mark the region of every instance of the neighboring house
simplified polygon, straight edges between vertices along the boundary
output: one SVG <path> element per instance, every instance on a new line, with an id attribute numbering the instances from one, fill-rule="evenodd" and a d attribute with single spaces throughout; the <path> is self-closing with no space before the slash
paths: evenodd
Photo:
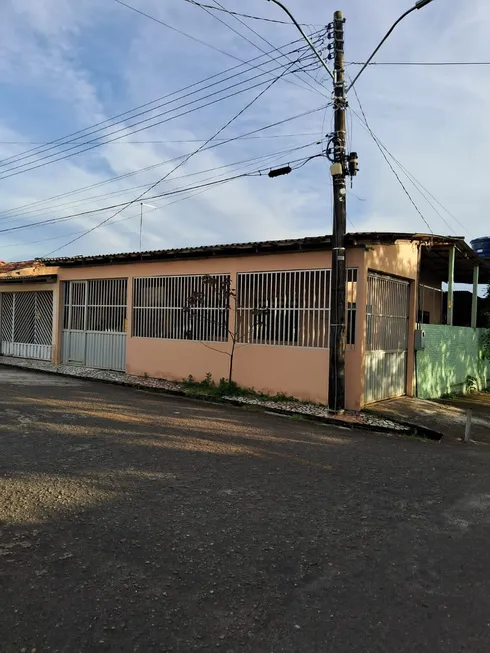
<path id="1" fill-rule="evenodd" d="M 201 380 L 209 372 L 216 380 L 227 377 L 231 344 L 229 332 L 238 334 L 233 377 L 238 384 L 268 392 L 282 392 L 307 400 L 326 403 L 328 395 L 331 282 L 331 236 L 298 239 L 83 257 L 68 257 L 37 262 L 44 273 L 29 279 L 29 287 L 12 275 L 0 282 L 2 332 L 11 338 L 2 339 L 2 354 L 33 356 L 19 339 L 23 335 L 15 320 L 23 320 L 17 308 L 33 300 L 19 300 L 20 294 L 50 292 L 54 295 L 51 361 L 59 363 L 125 371 L 136 375 L 181 380 L 189 375 Z M 415 366 L 430 369 L 414 351 L 417 320 L 429 319 L 428 329 L 444 329 L 440 285 L 449 280 L 450 260 L 454 260 L 455 282 L 472 283 L 475 266 L 479 266 L 481 283 L 490 282 L 490 267 L 462 239 L 421 234 L 358 233 L 347 235 L 347 307 L 346 408 L 357 410 L 367 403 L 404 394 L 412 395 L 425 384 L 415 375 Z M 29 327 L 30 339 L 40 339 L 39 329 Z M 227 289 L 233 289 L 237 299 L 230 304 Z M 35 312 L 37 326 L 41 301 L 38 296 Z M 13 328 L 11 305 L 16 294 Z"/>
<path id="2" fill-rule="evenodd" d="M 46 265 L 39 261 L 8 262 L 0 261 L 0 354 L 45 360 L 51 360 L 53 356 L 54 329 L 53 324 L 54 296 L 57 296 L 57 267 Z"/>

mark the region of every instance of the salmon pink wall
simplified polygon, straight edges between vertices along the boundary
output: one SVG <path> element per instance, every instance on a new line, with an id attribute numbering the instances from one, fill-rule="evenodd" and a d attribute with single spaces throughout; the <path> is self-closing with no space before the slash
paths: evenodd
<path id="1" fill-rule="evenodd" d="M 328 349 L 253 345 L 238 346 L 235 356 L 233 377 L 238 384 L 273 393 L 282 392 L 303 399 L 326 403 L 328 395 L 328 376 L 329 354 Z M 59 269 L 59 281 L 100 278 L 128 278 L 128 306 L 131 306 L 132 282 L 133 277 L 148 276 L 227 273 L 231 275 L 232 285 L 236 288 L 236 273 L 241 272 L 252 272 L 331 268 L 331 251 L 221 258 L 217 257 L 195 260 L 181 260 L 158 262 L 145 262 Z M 143 376 L 146 372 L 150 376 L 179 381 L 191 374 L 200 381 L 209 371 L 215 380 L 228 376 L 230 343 L 205 343 L 173 340 L 132 338 L 132 313 L 128 310 L 127 373 Z M 356 347 L 346 355 L 346 405 L 348 409 L 359 409 L 361 404 L 361 384 L 364 329 L 363 320 L 358 318 L 356 328 Z M 347 266 L 359 268 L 358 295 L 358 310 L 365 313 L 364 249 L 352 249 L 347 252 Z M 233 328 L 233 312 L 230 327 Z"/>

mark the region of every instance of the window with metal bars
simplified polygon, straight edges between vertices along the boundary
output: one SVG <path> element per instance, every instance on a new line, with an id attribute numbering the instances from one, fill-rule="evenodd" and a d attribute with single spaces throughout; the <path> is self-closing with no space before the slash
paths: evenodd
<path id="1" fill-rule="evenodd" d="M 127 279 L 96 279 L 85 281 L 70 281 L 64 283 L 64 300 L 63 329 L 78 331 L 86 331 L 112 333 L 125 333 L 126 327 Z"/>
<path id="2" fill-rule="evenodd" d="M 353 349 L 356 343 L 357 301 L 358 271 L 357 268 L 349 268 L 347 271 L 346 302 L 347 317 L 346 321 L 347 325 L 346 334 L 346 344 L 348 349 Z"/>
<path id="3" fill-rule="evenodd" d="M 237 341 L 241 343 L 324 348 L 328 348 L 330 303 L 330 270 L 309 270 L 243 273 L 237 274 Z"/>
<path id="4" fill-rule="evenodd" d="M 229 275 L 190 275 L 135 278 L 133 284 L 133 318 L 132 335 L 135 337 L 217 342 L 226 342 L 228 339 L 231 280 Z"/>

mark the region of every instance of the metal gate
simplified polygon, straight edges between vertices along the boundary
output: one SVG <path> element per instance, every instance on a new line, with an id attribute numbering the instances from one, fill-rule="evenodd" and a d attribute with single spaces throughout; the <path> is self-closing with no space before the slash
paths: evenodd
<path id="1" fill-rule="evenodd" d="M 409 282 L 391 277 L 368 273 L 368 286 L 365 373 L 365 402 L 370 403 L 404 395 L 406 390 L 409 313 Z"/>
<path id="2" fill-rule="evenodd" d="M 9 292 L 0 294 L 1 328 L 1 351 L 3 355 L 51 361 L 52 350 L 53 300 L 53 291 L 29 291 L 25 292 Z"/>
<path id="3" fill-rule="evenodd" d="M 81 365 L 94 368 L 125 371 L 126 363 L 126 327 L 127 305 L 127 279 L 96 279 L 98 280 L 64 282 L 64 300 L 62 338 L 62 362 L 66 364 Z"/>

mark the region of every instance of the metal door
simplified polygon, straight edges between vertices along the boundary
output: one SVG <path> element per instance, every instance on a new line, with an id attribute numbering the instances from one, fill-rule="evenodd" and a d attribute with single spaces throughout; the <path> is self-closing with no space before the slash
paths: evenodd
<path id="1" fill-rule="evenodd" d="M 0 327 L 1 351 L 3 355 L 44 360 L 50 361 L 52 353 L 53 296 L 53 291 L 27 291 L 25 292 L 9 292 L 0 294 L 0 306 L 1 314 Z"/>
<path id="2" fill-rule="evenodd" d="M 409 313 L 409 282 L 404 280 L 372 273 L 368 273 L 368 289 L 365 370 L 365 402 L 370 403 L 404 395 L 406 391 Z"/>
<path id="3" fill-rule="evenodd" d="M 126 359 L 127 279 L 98 279 L 86 281 L 72 281 L 64 283 L 64 301 L 62 343 L 62 362 L 66 364 L 79 365 L 100 369 L 125 371 Z"/>

